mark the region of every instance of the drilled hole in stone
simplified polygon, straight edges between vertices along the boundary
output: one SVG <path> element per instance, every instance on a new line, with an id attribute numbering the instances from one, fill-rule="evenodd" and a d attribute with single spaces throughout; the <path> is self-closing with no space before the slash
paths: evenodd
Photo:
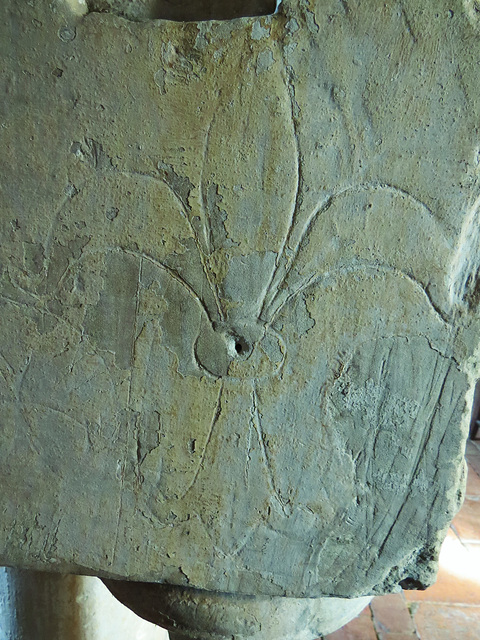
<path id="1" fill-rule="evenodd" d="M 241 338 L 236 337 L 238 338 L 235 338 L 234 348 L 237 355 L 238 356 L 246 356 L 248 355 L 250 351 L 250 347 L 248 343 L 244 340 Z"/>
<path id="2" fill-rule="evenodd" d="M 93 12 L 114 13 L 134 21 L 140 21 L 161 19 L 184 22 L 189 21 L 220 20 L 229 20 L 242 17 L 250 17 L 271 15 L 275 13 L 280 2 L 276 0 L 232 0 L 228 3 L 224 0 L 87 0 L 88 11 Z"/>

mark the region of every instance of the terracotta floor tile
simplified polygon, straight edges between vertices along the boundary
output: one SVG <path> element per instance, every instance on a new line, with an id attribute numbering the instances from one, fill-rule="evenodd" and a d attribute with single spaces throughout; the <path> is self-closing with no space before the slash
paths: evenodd
<path id="1" fill-rule="evenodd" d="M 370 608 L 370 606 L 369 605 L 364 608 L 364 609 L 357 617 L 357 618 L 362 617 L 367 617 L 370 619 L 372 618 L 372 614 Z"/>
<path id="2" fill-rule="evenodd" d="M 450 530 L 440 552 L 440 567 L 436 583 L 424 591 L 404 591 L 407 602 L 419 602 L 442 603 L 480 605 L 480 545 L 463 545 L 454 533 Z"/>
<path id="3" fill-rule="evenodd" d="M 472 500 L 467 498 L 459 512 L 453 521 L 455 529 L 463 542 L 471 541 L 480 542 L 480 501 Z"/>
<path id="4" fill-rule="evenodd" d="M 403 593 L 375 597 L 370 604 L 373 613 L 374 625 L 381 640 L 388 634 L 395 633 L 414 633 L 415 629 L 407 604 L 405 597 Z"/>
<path id="5" fill-rule="evenodd" d="M 324 640 L 377 640 L 377 635 L 375 631 L 369 608 L 367 607 L 359 616 L 343 627 L 339 630 L 325 637 Z"/>
<path id="6" fill-rule="evenodd" d="M 480 634 L 480 607 L 451 605 L 437 605 L 429 603 L 421 603 L 416 612 L 414 618 L 417 628 L 421 640 L 479 640 Z"/>
<path id="7" fill-rule="evenodd" d="M 480 476 L 473 468 L 469 463 L 468 468 L 467 483 L 466 492 L 466 496 L 471 498 L 476 497 L 480 498 Z"/>

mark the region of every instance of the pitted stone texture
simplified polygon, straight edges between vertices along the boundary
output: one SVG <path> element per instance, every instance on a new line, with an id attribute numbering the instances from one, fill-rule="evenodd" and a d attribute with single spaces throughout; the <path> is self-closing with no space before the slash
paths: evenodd
<path id="1" fill-rule="evenodd" d="M 395 4 L 359 1 L 284 2 L 275 16 L 211 22 L 133 21 L 113 13 L 86 12 L 73 0 L 34 4 L 3 0 L 0 9 L 0 45 L 2 53 L 0 243 L 1 561 L 16 566 L 174 584 L 232 593 L 301 597 L 354 597 L 432 583 L 440 541 L 461 500 L 467 392 L 478 375 L 480 228 L 478 210 L 479 40 L 476 14 L 461 0 Z"/>

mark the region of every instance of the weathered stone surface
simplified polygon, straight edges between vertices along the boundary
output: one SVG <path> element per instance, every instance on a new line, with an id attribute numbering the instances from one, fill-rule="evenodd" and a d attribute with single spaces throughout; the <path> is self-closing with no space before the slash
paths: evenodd
<path id="1" fill-rule="evenodd" d="M 433 582 L 438 547 L 461 498 L 468 391 L 478 376 L 479 230 L 479 20 L 473 2 L 290 1 L 272 16 L 208 22 L 132 21 L 114 12 L 95 13 L 78 0 L 29 4 L 5 0 L 0 5 L 0 46 L 2 51 L 0 245 L 1 559 L 4 564 L 166 583 L 241 594 L 353 597 Z"/>

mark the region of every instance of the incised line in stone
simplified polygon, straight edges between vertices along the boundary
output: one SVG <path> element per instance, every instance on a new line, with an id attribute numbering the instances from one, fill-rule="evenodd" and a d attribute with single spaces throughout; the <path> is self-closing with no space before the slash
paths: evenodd
<path id="1" fill-rule="evenodd" d="M 224 382 L 221 381 L 214 413 L 211 422 L 209 432 L 208 432 L 205 444 L 202 449 L 202 453 L 193 478 L 189 485 L 180 498 L 183 500 L 195 484 L 200 473 L 203 468 L 207 452 L 207 449 L 210 443 L 217 423 L 220 417 L 222 410 L 222 398 L 224 387 Z"/>

